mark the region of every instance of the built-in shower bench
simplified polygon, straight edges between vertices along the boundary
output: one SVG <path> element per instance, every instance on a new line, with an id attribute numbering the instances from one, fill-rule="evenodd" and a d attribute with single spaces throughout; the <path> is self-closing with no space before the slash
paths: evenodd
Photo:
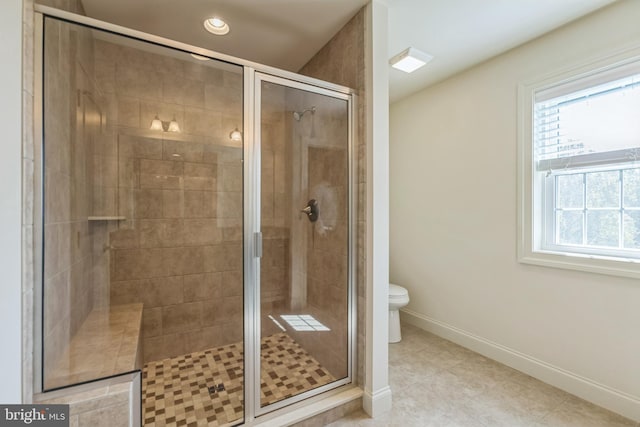
<path id="1" fill-rule="evenodd" d="M 142 357 L 141 332 L 143 303 L 136 303 L 93 309 L 89 314 L 52 370 L 46 380 L 45 388 L 55 388 L 113 376 L 134 371 L 142 368 Z"/>

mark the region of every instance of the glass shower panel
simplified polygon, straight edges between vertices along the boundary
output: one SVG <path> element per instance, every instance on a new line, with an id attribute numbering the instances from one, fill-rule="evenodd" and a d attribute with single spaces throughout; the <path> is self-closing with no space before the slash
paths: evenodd
<path id="1" fill-rule="evenodd" d="M 260 264 L 261 346 L 260 363 L 260 406 L 264 407 L 343 379 L 349 375 L 349 120 L 349 110 L 347 100 L 261 80 L 260 130 L 261 186 L 260 222 L 263 239 L 263 254 Z"/>
<path id="2" fill-rule="evenodd" d="M 243 68 L 215 60 L 202 60 L 176 50 L 46 17 L 44 25 L 43 73 L 43 203 L 44 209 L 43 334 L 43 389 L 50 390 L 142 369 L 143 373 L 143 422 L 170 423 L 165 407 L 173 406 L 173 412 L 219 424 L 234 422 L 243 418 L 243 273 L 242 138 L 232 138 L 232 131 L 243 126 Z"/>

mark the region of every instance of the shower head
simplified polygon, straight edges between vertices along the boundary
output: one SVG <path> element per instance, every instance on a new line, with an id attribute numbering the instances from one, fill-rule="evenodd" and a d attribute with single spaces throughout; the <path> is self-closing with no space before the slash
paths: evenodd
<path id="1" fill-rule="evenodd" d="M 293 116 L 296 121 L 300 121 L 304 115 L 305 113 L 310 112 L 313 114 L 315 113 L 317 107 L 313 106 L 312 107 L 304 109 L 303 111 L 295 111 L 293 112 Z"/>

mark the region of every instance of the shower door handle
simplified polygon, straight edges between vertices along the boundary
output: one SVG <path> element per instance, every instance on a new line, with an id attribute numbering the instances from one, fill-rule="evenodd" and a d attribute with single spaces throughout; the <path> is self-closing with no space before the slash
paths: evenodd
<path id="1" fill-rule="evenodd" d="M 255 257 L 260 258 L 262 257 L 263 250 L 262 247 L 262 233 L 260 232 L 255 232 L 254 235 Z"/>

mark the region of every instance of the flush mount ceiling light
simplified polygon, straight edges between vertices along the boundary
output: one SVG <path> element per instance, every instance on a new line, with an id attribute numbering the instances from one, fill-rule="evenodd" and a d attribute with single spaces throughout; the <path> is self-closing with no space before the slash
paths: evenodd
<path id="1" fill-rule="evenodd" d="M 209 32 L 216 35 L 226 35 L 230 30 L 229 26 L 222 18 L 218 17 L 213 17 L 205 20 L 204 25 L 205 29 Z"/>
<path id="2" fill-rule="evenodd" d="M 389 62 L 391 66 L 406 73 L 410 73 L 420 68 L 433 59 L 433 56 L 418 50 L 412 47 L 410 47 L 391 58 Z"/>

